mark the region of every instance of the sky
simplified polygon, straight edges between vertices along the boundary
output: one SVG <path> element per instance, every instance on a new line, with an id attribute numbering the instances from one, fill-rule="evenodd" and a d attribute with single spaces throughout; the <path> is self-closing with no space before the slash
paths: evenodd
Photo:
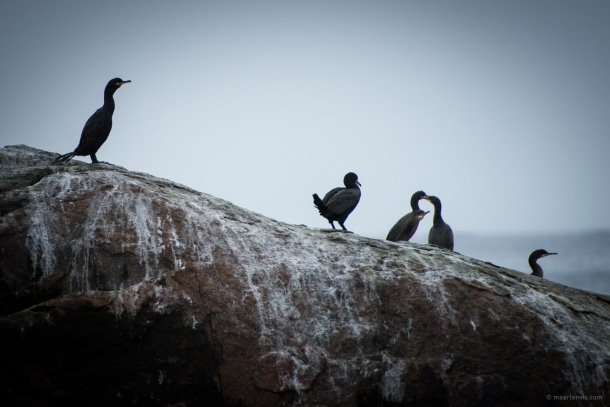
<path id="1" fill-rule="evenodd" d="M 119 77 L 133 81 L 117 91 L 112 134 L 96 155 L 102 161 L 169 179 L 281 221 L 321 228 L 330 226 L 314 209 L 311 196 L 341 185 L 346 172 L 356 172 L 362 184 L 362 200 L 345 223 L 350 231 L 383 239 L 393 224 L 409 210 L 410 195 L 420 189 L 443 201 L 443 216 L 457 234 L 550 233 L 610 229 L 610 76 L 610 2 L 605 0 L 425 1 L 74 1 L 4 0 L 0 5 L 0 146 L 22 144 L 58 153 L 70 152 L 77 146 L 85 120 L 103 103 L 103 89 L 110 78 Z M 424 240 L 432 221 L 432 212 L 419 225 Z M 434 209 L 424 200 L 422 209 Z"/>

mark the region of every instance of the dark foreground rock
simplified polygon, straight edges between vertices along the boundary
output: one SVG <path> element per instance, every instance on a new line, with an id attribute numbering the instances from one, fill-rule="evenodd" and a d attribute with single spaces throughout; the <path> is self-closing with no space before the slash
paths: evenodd
<path id="1" fill-rule="evenodd" d="M 51 165 L 57 155 L 23 146 L 0 149 L 0 405 L 38 406 L 86 405 L 91 406 L 151 405 L 174 406 L 515 406 L 560 405 L 554 396 L 602 396 L 602 401 L 569 401 L 564 405 L 602 405 L 610 400 L 610 298 L 564 286 L 433 247 L 390 242 L 284 224 L 166 180 L 104 164 L 96 165 L 74 162 L 65 166 Z"/>

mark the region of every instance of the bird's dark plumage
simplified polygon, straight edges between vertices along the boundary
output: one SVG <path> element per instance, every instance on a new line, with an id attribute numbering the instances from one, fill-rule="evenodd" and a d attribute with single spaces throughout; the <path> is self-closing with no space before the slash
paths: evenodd
<path id="1" fill-rule="evenodd" d="M 104 92 L 104 105 L 94 113 L 90 117 L 85 124 L 81 134 L 80 142 L 74 151 L 60 156 L 55 161 L 65 164 L 75 156 L 83 156 L 90 155 L 93 164 L 99 162 L 96 157 L 96 153 L 109 136 L 112 126 L 112 118 L 115 107 L 113 96 L 116 90 L 126 83 L 132 82 L 128 80 L 125 81 L 119 78 L 114 78 L 107 83 Z"/>
<path id="2" fill-rule="evenodd" d="M 410 203 L 412 211 L 399 219 L 389 232 L 385 240 L 394 241 L 408 241 L 413 236 L 417 229 L 420 221 L 429 211 L 424 211 L 419 208 L 419 200 L 425 197 L 426 193 L 423 191 L 416 191 L 411 198 Z"/>
<path id="3" fill-rule="evenodd" d="M 541 266 L 537 264 L 537 259 L 551 255 L 555 255 L 558 253 L 550 253 L 543 249 L 537 249 L 532 252 L 528 258 L 528 262 L 532 270 L 531 274 L 538 277 L 543 278 L 543 270 Z"/>
<path id="4" fill-rule="evenodd" d="M 454 239 L 453 232 L 450 226 L 446 223 L 444 221 L 441 214 L 442 206 L 440 199 L 435 196 L 425 196 L 423 198 L 434 204 L 434 210 L 433 225 L 429 232 L 428 239 L 428 243 L 448 249 L 453 251 L 454 247 Z"/>
<path id="5" fill-rule="evenodd" d="M 344 222 L 357 205 L 361 196 L 361 192 L 359 186 L 362 186 L 358 181 L 358 177 L 355 173 L 351 172 L 344 175 L 344 183 L 345 187 L 338 187 L 331 190 L 321 200 L 317 194 L 313 194 L 314 205 L 318 208 L 320 215 L 327 218 L 333 229 L 336 229 L 333 222 L 337 221 L 343 230 L 347 230 L 344 225 Z"/>

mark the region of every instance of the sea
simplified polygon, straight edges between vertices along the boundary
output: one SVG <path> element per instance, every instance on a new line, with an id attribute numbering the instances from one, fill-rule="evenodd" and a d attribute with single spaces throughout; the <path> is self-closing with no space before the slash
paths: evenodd
<path id="1" fill-rule="evenodd" d="M 496 265 L 530 274 L 531 270 L 528 264 L 528 258 L 531 252 L 536 249 L 544 249 L 549 252 L 558 252 L 556 256 L 548 256 L 537 260 L 544 271 L 544 278 L 564 285 L 610 296 L 610 230 L 592 232 L 551 234 L 521 234 L 503 235 L 455 234 L 455 251 L 468 256 L 492 263 Z M 411 240 L 417 243 L 426 243 L 416 240 Z"/>

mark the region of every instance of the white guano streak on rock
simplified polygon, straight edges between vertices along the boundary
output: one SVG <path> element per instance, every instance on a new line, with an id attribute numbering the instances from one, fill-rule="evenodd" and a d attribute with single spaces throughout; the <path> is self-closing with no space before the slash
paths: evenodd
<path id="1" fill-rule="evenodd" d="M 295 240 L 289 232 L 283 240 L 279 240 L 273 232 L 279 227 L 272 221 L 268 221 L 257 230 L 262 234 L 256 235 L 246 228 L 232 235 L 229 241 L 233 251 L 238 254 L 240 267 L 249 292 L 255 300 L 260 320 L 260 345 L 269 352 L 276 352 L 291 360 L 294 370 L 290 376 L 281 378 L 283 388 L 290 388 L 300 392 L 310 385 L 299 380 L 304 371 L 312 368 L 309 361 L 303 355 L 303 347 L 308 346 L 323 355 L 330 354 L 327 350 L 338 335 L 358 342 L 364 332 L 373 329 L 373 325 L 356 311 L 359 300 L 352 295 L 356 292 L 354 282 L 359 273 L 348 272 L 349 267 L 344 262 L 359 262 L 351 256 L 367 256 L 367 247 L 360 247 L 365 253 L 352 251 L 350 245 L 345 246 L 344 253 L 337 253 L 339 261 L 322 264 L 319 253 L 332 253 L 336 248 L 325 248 L 328 241 L 318 234 L 311 235 L 312 239 Z M 257 259 L 257 267 L 252 267 L 250 259 L 258 255 L 254 249 L 260 243 L 265 242 L 276 250 L 274 258 L 284 259 L 283 265 L 278 267 L 273 261 L 266 264 L 265 259 Z M 332 360 L 328 362 L 336 366 L 345 365 L 345 360 Z M 299 304 L 309 304 L 312 309 L 300 310 Z M 229 230 L 241 229 L 236 225 L 230 225 Z M 341 315 L 341 319 L 337 321 L 337 315 Z"/>
<path id="2" fill-rule="evenodd" d="M 558 302 L 546 293 L 541 291 L 541 287 L 529 284 L 530 279 L 538 283 L 537 278 L 524 274 L 519 280 L 511 279 L 511 284 L 503 284 L 502 287 L 508 290 L 513 301 L 535 312 L 543 323 L 547 331 L 546 337 L 552 339 L 549 345 L 556 349 L 562 349 L 566 357 L 566 367 L 565 376 L 579 393 L 582 394 L 584 385 L 588 380 L 582 375 L 589 370 L 586 366 L 602 366 L 605 358 L 610 358 L 610 349 L 606 343 L 602 343 L 590 336 L 582 334 L 582 324 L 578 323 L 576 318 L 587 318 L 583 315 L 577 316 L 564 305 Z M 467 277 L 471 277 L 471 281 L 476 281 L 488 287 L 498 287 L 498 281 L 492 281 L 492 277 L 486 274 L 472 272 L 474 268 L 465 268 Z M 606 383 L 608 379 L 602 370 L 596 369 L 593 373 L 595 383 Z M 609 325 L 599 329 L 604 329 L 610 333 Z M 563 300 L 569 303 L 569 298 Z M 467 261 L 473 263 L 472 258 Z M 454 257 L 452 261 L 457 261 Z M 504 280 L 504 276 L 499 276 Z"/>
<path id="3" fill-rule="evenodd" d="M 28 215 L 31 220 L 31 225 L 28 231 L 25 244 L 30 253 L 34 275 L 38 266 L 41 269 L 43 276 L 49 276 L 54 270 L 56 265 L 55 250 L 55 245 L 51 242 L 49 230 L 51 224 L 55 221 L 53 211 L 46 211 L 46 206 L 45 197 L 39 194 L 32 188 L 30 188 L 31 202 L 26 208 Z"/>
<path id="4" fill-rule="evenodd" d="M 511 279 L 511 284 L 503 284 L 502 287 L 508 290 L 513 301 L 535 312 L 543 323 L 547 331 L 546 337 L 552 339 L 549 345 L 556 349 L 561 349 L 566 356 L 566 367 L 565 376 L 582 395 L 584 385 L 588 380 L 582 375 L 589 370 L 586 366 L 602 366 L 605 358 L 610 358 L 610 349 L 606 343 L 602 343 L 590 336 L 582 334 L 582 327 L 565 305 L 557 302 L 546 293 L 541 291 L 540 287 L 533 286 L 527 282 L 534 277 L 524 274 L 520 280 Z M 463 269 L 463 277 L 468 280 L 477 282 L 487 287 L 497 287 L 498 283 L 489 274 L 475 273 L 473 267 L 459 267 L 459 263 L 472 264 L 477 262 L 475 259 L 452 257 L 451 261 L 461 270 Z M 592 373 L 596 383 L 606 383 L 608 379 L 601 369 L 597 369 Z M 605 330 L 610 332 L 610 328 L 606 325 Z M 504 280 L 503 276 L 495 276 Z M 569 302 L 569 298 L 564 300 Z M 492 317 L 495 312 L 491 312 Z M 591 359 L 590 355 L 594 355 Z"/>
<path id="5" fill-rule="evenodd" d="M 67 197 L 74 191 L 82 189 L 86 179 L 79 175 L 67 173 L 61 175 L 47 176 L 35 185 L 27 188 L 31 199 L 25 210 L 32 221 L 27 237 L 26 246 L 29 249 L 34 270 L 39 266 L 44 276 L 49 276 L 54 272 L 57 261 L 55 253 L 56 246 L 50 240 L 51 230 L 62 228 L 57 217 L 58 202 Z M 86 189 L 92 185 L 84 185 Z"/>
<path id="6" fill-rule="evenodd" d="M 155 215 L 150 201 L 142 196 L 138 194 L 132 202 L 134 216 L 129 219 L 135 230 L 137 238 L 137 253 L 140 263 L 144 265 L 145 273 L 145 280 L 150 281 L 155 278 L 159 275 L 152 276 L 155 272 L 159 273 L 157 260 L 162 248 L 162 242 L 157 236 L 154 223 Z"/>
<path id="7" fill-rule="evenodd" d="M 162 220 L 170 231 L 171 239 L 165 239 L 158 234 L 152 200 L 145 195 L 133 191 L 143 189 L 139 182 L 125 177 L 121 172 L 106 170 L 98 170 L 86 177 L 79 174 L 75 175 L 68 172 L 51 175 L 29 189 L 31 197 L 31 201 L 26 210 L 32 220 L 26 244 L 29 249 L 34 270 L 39 267 L 45 277 L 55 272 L 56 262 L 56 246 L 49 238 L 51 230 L 63 230 L 66 226 L 60 224 L 56 213 L 62 213 L 67 219 L 74 204 L 66 199 L 85 195 L 94 189 L 108 186 L 104 191 L 97 191 L 89 199 L 86 216 L 82 226 L 82 233 L 77 234 L 78 238 L 69 242 L 72 255 L 70 266 L 70 290 L 88 291 L 90 287 L 89 264 L 97 248 L 95 243 L 99 241 L 98 231 L 103 230 L 109 241 L 116 238 L 116 234 L 126 233 L 125 229 L 133 227 L 137 238 L 135 252 L 145 271 L 145 278 L 149 281 L 155 279 L 164 271 L 159 268 L 159 258 L 167 243 L 172 252 L 177 269 L 182 265 L 182 260 L 178 257 L 176 248 L 182 247 L 170 216 Z M 124 238 L 119 237 L 117 240 L 127 244 Z"/>
<path id="8" fill-rule="evenodd" d="M 384 353 L 382 356 L 384 361 L 388 366 L 382 378 L 381 384 L 382 390 L 382 395 L 385 400 L 398 403 L 403 401 L 405 393 L 405 390 L 402 376 L 405 366 L 404 360 L 400 359 L 398 360 L 394 360 Z"/>
<path id="9" fill-rule="evenodd" d="M 31 200 L 25 209 L 32 221 L 28 234 L 26 245 L 30 252 L 33 268 L 40 267 L 43 276 L 48 276 L 54 272 L 57 261 L 55 253 L 55 246 L 50 240 L 51 230 L 62 228 L 57 217 L 58 202 L 69 196 L 73 191 L 91 187 L 91 185 L 84 185 L 87 179 L 80 176 L 68 173 L 64 174 L 45 177 L 37 184 L 28 188 Z"/>
<path id="10" fill-rule="evenodd" d="M 584 374 L 589 370 L 586 365 L 599 366 L 604 365 L 604 358 L 610 358 L 610 349 L 607 343 L 601 343 L 595 338 L 581 334 L 582 326 L 575 321 L 575 317 L 571 315 L 564 305 L 557 302 L 548 295 L 524 284 L 523 290 L 515 290 L 512 294 L 515 301 L 524 306 L 535 311 L 547 329 L 547 337 L 552 339 L 551 346 L 555 349 L 562 350 L 566 357 L 567 369 L 564 373 L 576 391 L 583 395 L 583 386 L 588 381 Z M 596 370 L 592 372 L 596 383 L 604 383 L 609 380 L 602 371 Z M 607 326 L 599 328 L 610 331 Z"/>

